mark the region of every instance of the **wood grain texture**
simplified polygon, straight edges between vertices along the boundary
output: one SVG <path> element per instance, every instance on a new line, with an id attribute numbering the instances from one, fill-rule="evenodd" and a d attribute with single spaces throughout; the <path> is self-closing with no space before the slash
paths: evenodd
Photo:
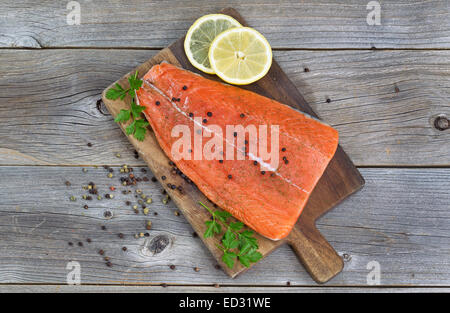
<path id="1" fill-rule="evenodd" d="M 82 283 L 101 284 L 165 283 L 170 284 L 274 285 L 284 286 L 288 280 L 293 285 L 309 286 L 316 285 L 298 262 L 297 258 L 287 245 L 276 250 L 244 275 L 232 280 L 221 270 L 215 268 L 215 261 L 199 239 L 192 236 L 192 229 L 183 216 L 176 216 L 174 203 L 164 206 L 161 202 L 161 186 L 157 183 L 145 182 L 132 189 L 141 188 L 144 193 L 153 197 L 154 203 L 150 205 L 150 215 L 135 214 L 130 206 L 125 206 L 125 200 L 135 202 L 134 194 L 122 195 L 119 187 L 113 199 L 85 201 L 89 206 L 88 210 L 83 209 L 81 186 L 91 181 L 96 183 L 102 196 L 111 184 L 118 187 L 118 178 L 108 179 L 103 168 L 89 168 L 86 174 L 79 167 L 21 166 L 15 167 L 0 167 L 0 184 L 0 283 L 49 283 L 66 284 L 66 265 L 70 260 L 81 262 Z M 378 261 L 381 268 L 381 286 L 450 286 L 450 207 L 450 169 L 361 169 L 366 181 L 366 187 L 318 221 L 318 228 L 344 258 L 344 271 L 326 284 L 333 286 L 367 286 L 368 262 Z M 134 239 L 134 233 L 146 231 L 144 227 L 148 218 L 154 223 L 149 237 Z M 104 249 L 114 266 L 109 269 L 97 250 Z M 106 209 L 114 213 L 109 220 L 104 217 Z M 153 254 L 158 243 L 164 249 L 159 253 Z M 73 194 L 79 199 L 74 203 L 68 199 Z M 120 232 L 125 235 L 124 240 L 117 237 Z M 77 245 L 78 240 L 84 242 L 83 248 Z M 72 183 L 70 187 L 65 186 L 66 179 Z M 140 170 L 135 167 L 135 173 L 141 176 Z M 92 243 L 87 243 L 86 238 L 92 238 Z M 100 225 L 104 225 L 108 228 L 102 231 Z M 127 252 L 122 251 L 123 245 L 128 248 Z M 70 240 L 75 246 L 68 246 Z M 175 270 L 169 269 L 173 263 Z"/>
<path id="2" fill-rule="evenodd" d="M 416 292 L 450 291 L 446 288 L 431 288 L 417 286 L 449 286 L 449 169 L 362 169 L 367 182 L 365 190 L 320 220 L 319 228 L 345 259 L 344 272 L 328 283 L 327 288 L 317 288 L 288 247 L 283 247 L 257 265 L 256 269 L 233 281 L 214 268 L 214 261 L 183 218 L 174 216 L 175 205 L 162 206 L 159 185 L 144 185 L 145 192 L 153 195 L 152 212 L 161 209 L 158 216 L 136 216 L 123 206 L 125 196 L 92 204 L 87 215 L 79 200 L 73 203 L 66 199 L 90 179 L 103 184 L 101 192 L 106 192 L 110 182 L 102 169 L 88 168 L 88 173 L 82 173 L 80 168 L 60 167 L 14 167 L 0 168 L 0 195 L 0 291 L 93 291 L 126 290 L 138 292 L 230 291 L 285 292 L 409 291 L 409 288 L 368 288 L 366 284 L 367 263 L 376 259 L 381 265 L 381 285 L 413 286 Z M 178 10 L 168 9 L 168 1 L 120 0 L 81 1 L 82 25 L 69 27 L 66 22 L 66 2 L 32 0 L 24 2 L 5 0 L 0 2 L 0 48 L 84 47 L 99 48 L 161 48 L 183 35 L 190 24 L 200 15 L 214 12 L 228 5 L 236 6 L 249 23 L 263 32 L 274 47 L 295 49 L 386 48 L 427 49 L 422 51 L 350 51 L 274 51 L 275 58 L 316 112 L 340 131 L 341 144 L 357 165 L 365 166 L 450 166 L 449 130 L 439 131 L 432 126 L 437 115 L 450 116 L 449 97 L 449 52 L 427 50 L 450 48 L 448 1 L 382 1 L 382 26 L 368 26 L 365 21 L 367 0 L 269 1 L 171 1 Z M 109 116 L 97 111 L 96 104 L 104 87 L 158 52 L 146 50 L 0 50 L 0 165 L 42 165 L 145 164 L 141 159 L 136 160 L 131 146 Z M 81 261 L 83 282 L 110 284 L 131 283 L 201 284 L 206 286 L 189 287 L 92 286 L 71 287 L 67 286 L 5 285 L 1 283 L 65 283 L 67 260 Z M 141 230 L 148 217 L 155 222 L 151 237 L 135 240 L 132 235 Z M 107 268 L 96 251 L 100 246 L 114 256 L 112 268 Z M 169 245 L 161 253 L 149 256 L 146 249 L 150 244 L 165 244 L 167 235 Z M 93 243 L 78 249 L 76 240 L 92 237 Z M 104 221 L 103 212 L 109 208 L 118 213 L 110 220 Z M 63 184 L 66 177 L 78 184 L 67 189 Z M 116 237 L 118 231 L 126 232 L 125 241 Z M 122 253 L 123 244 L 131 247 L 132 253 Z M 268 289 L 249 285 L 279 285 Z M 108 225 L 108 231 L 99 231 L 98 226 Z M 283 287 L 288 279 L 294 287 Z M 68 239 L 74 242 L 74 248 L 67 245 Z M 168 269 L 171 263 L 176 264 L 176 270 Z M 217 282 L 221 284 L 219 289 L 210 286 Z M 333 285 L 362 287 L 329 287 Z M 198 265 L 200 272 L 192 271 Z"/>
<path id="3" fill-rule="evenodd" d="M 81 25 L 67 25 L 67 15 L 70 11 L 66 6 L 68 2 L 34 0 L 22 3 L 12 0 L 3 0 L 0 4 L 0 47 L 29 47 L 33 48 L 50 47 L 164 47 L 183 36 L 195 19 L 205 14 L 216 12 L 225 7 L 231 6 L 239 10 L 246 20 L 265 35 L 274 48 L 370 48 L 374 46 L 378 48 L 450 48 L 450 13 L 448 1 L 444 0 L 416 1 L 405 0 L 385 1 L 381 2 L 381 26 L 369 26 L 366 21 L 368 0 L 343 1 L 339 0 L 301 1 L 294 0 L 274 1 L 267 0 L 227 1 L 190 0 L 162 1 L 130 0 L 125 2 L 118 0 L 79 1 L 81 8 Z"/>
<path id="4" fill-rule="evenodd" d="M 65 285 L 0 285 L 0 293 L 95 293 L 239 293 L 241 294 L 250 293 L 342 293 L 407 293 L 412 291 L 415 293 L 450 293 L 450 288 L 442 287 L 419 287 L 414 289 L 401 287 L 390 288 L 374 287 L 354 288 L 356 287 L 329 287 L 325 288 L 309 287 L 239 287 L 221 286 L 217 287 L 207 286 L 178 286 L 168 285 L 164 287 L 160 286 L 105 286 L 77 285 L 73 286 Z"/>
<path id="5" fill-rule="evenodd" d="M 306 100 L 322 119 L 329 123 L 339 131 L 341 144 L 355 163 L 360 166 L 450 166 L 450 129 L 439 131 L 434 126 L 434 119 L 441 114 L 450 117 L 450 107 L 448 103 L 450 96 L 450 52 L 446 51 L 275 51 L 275 58 Z M 112 82 L 157 53 L 157 51 L 119 50 L 1 50 L 0 55 L 0 165 L 24 165 L 137 164 L 143 165 L 143 161 L 134 159 L 133 149 L 105 109 L 101 113 L 97 108 L 97 102 L 101 97 L 101 91 Z M 119 159 L 115 157 L 116 151 L 123 156 Z"/>

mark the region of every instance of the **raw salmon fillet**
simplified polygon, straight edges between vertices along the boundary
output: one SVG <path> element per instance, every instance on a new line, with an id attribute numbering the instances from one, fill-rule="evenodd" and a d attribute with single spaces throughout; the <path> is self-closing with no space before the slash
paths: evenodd
<path id="1" fill-rule="evenodd" d="M 243 89 L 207 79 L 188 71 L 167 63 L 162 63 L 152 67 L 143 78 L 144 83 L 137 93 L 137 103 L 146 107 L 144 113 L 152 128 L 161 147 L 176 165 L 211 201 L 260 234 L 272 240 L 282 239 L 288 235 L 302 211 L 310 195 L 334 154 L 338 144 L 338 131 L 320 121 L 273 100 Z M 223 130 L 222 142 L 224 147 L 235 146 L 238 152 L 246 156 L 244 160 L 189 160 L 185 159 L 177 160 L 172 155 L 172 146 L 179 138 L 171 135 L 174 125 L 186 125 L 194 135 L 195 127 L 202 129 L 203 133 L 215 134 L 210 125 L 219 125 Z M 238 143 L 230 142 L 225 135 L 226 125 L 279 125 L 279 165 L 275 170 L 257 156 L 238 148 Z M 208 142 L 204 139 L 203 146 Z"/>

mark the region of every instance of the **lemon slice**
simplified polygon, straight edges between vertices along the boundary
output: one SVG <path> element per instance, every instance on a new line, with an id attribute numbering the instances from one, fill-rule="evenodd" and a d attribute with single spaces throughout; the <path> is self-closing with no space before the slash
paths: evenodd
<path id="1" fill-rule="evenodd" d="M 197 19 L 189 29 L 185 38 L 184 47 L 187 57 L 193 66 L 202 71 L 207 73 L 214 74 L 209 62 L 208 53 L 210 45 L 216 36 L 224 31 L 234 27 L 241 27 L 242 25 L 232 17 L 222 14 L 209 14 Z"/>
<path id="2" fill-rule="evenodd" d="M 272 50 L 268 42 L 263 35 L 251 28 L 247 27 L 241 27 L 227 30 L 218 35 L 211 44 L 209 52 L 209 58 L 211 66 L 215 73 L 223 80 L 231 84 L 242 85 L 249 84 L 258 80 L 264 76 L 270 69 L 272 62 Z"/>

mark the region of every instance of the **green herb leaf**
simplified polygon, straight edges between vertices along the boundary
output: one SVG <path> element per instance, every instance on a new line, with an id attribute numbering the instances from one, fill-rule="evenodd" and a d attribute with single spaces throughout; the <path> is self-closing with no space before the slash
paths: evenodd
<path id="1" fill-rule="evenodd" d="M 235 261 L 235 260 L 237 256 L 235 253 L 229 251 L 225 251 L 222 257 L 222 261 L 231 269 L 234 267 Z"/>
<path id="2" fill-rule="evenodd" d="M 145 110 L 145 107 L 143 106 L 138 106 L 135 102 L 133 97 L 133 99 L 131 103 L 131 112 L 134 118 L 137 119 L 140 117 L 141 112 Z"/>
<path id="3" fill-rule="evenodd" d="M 123 99 L 126 95 L 128 91 L 129 90 L 125 90 L 117 83 L 116 82 L 115 87 L 110 88 L 106 93 L 106 98 L 108 99 L 115 100 L 119 98 L 120 97 L 123 101 Z"/>
<path id="4" fill-rule="evenodd" d="M 258 245 L 257 240 L 255 237 L 253 237 L 254 232 L 247 230 L 246 230 L 240 233 L 239 234 L 240 250 L 248 250 L 251 248 L 258 249 Z"/>
<path id="5" fill-rule="evenodd" d="M 257 262 L 262 258 L 262 254 L 259 252 L 255 250 L 257 249 L 253 249 L 246 255 L 252 263 L 256 263 Z"/>
<path id="6" fill-rule="evenodd" d="M 144 141 L 145 138 L 146 128 L 142 127 L 136 127 L 136 129 L 134 133 L 134 137 L 138 140 L 140 141 Z"/>
<path id="7" fill-rule="evenodd" d="M 239 241 L 235 239 L 235 235 L 231 229 L 229 228 L 228 228 L 223 237 L 222 242 L 223 246 L 227 249 L 234 249 L 238 247 L 239 243 Z"/>
<path id="8" fill-rule="evenodd" d="M 215 216 L 219 218 L 222 222 L 226 222 L 227 218 L 231 217 L 232 216 L 229 212 L 225 211 L 216 210 L 214 213 Z"/>
<path id="9" fill-rule="evenodd" d="M 220 225 L 214 221 L 206 221 L 205 224 L 207 227 L 207 228 L 204 234 L 204 238 L 207 238 L 212 237 L 216 234 L 220 234 L 222 229 Z"/>
<path id="10" fill-rule="evenodd" d="M 205 224 L 207 227 L 207 228 L 204 233 L 204 238 L 209 238 L 214 236 L 214 228 L 213 230 L 214 226 L 212 224 L 215 222 L 211 221 L 206 221 Z"/>
<path id="11" fill-rule="evenodd" d="M 121 109 L 119 113 L 116 117 L 114 121 L 117 122 L 125 122 L 129 120 L 131 116 L 131 114 L 130 110 L 127 110 Z"/>
<path id="12" fill-rule="evenodd" d="M 243 266 L 248 267 L 262 258 L 262 254 L 257 251 L 258 247 L 257 239 L 254 236 L 254 231 L 246 230 L 241 231 L 244 226 L 243 222 L 235 222 L 227 223 L 227 219 L 233 215 L 225 211 L 217 210 L 213 212 L 207 206 L 200 202 L 198 202 L 212 214 L 213 219 L 205 222 L 207 228 L 204 234 L 205 238 L 213 237 L 214 235 L 223 233 L 222 232 L 221 224 L 225 226 L 226 230 L 217 246 L 221 250 L 223 251 L 222 260 L 229 268 L 233 268 L 237 258 Z"/>
<path id="13" fill-rule="evenodd" d="M 242 236 L 242 233 L 240 233 L 239 236 L 239 240 L 241 248 L 242 249 L 248 245 L 252 248 L 258 249 L 258 246 L 257 239 L 253 237 L 248 237 Z"/>
<path id="14" fill-rule="evenodd" d="M 126 134 L 129 135 L 133 134 L 135 132 L 136 126 L 136 121 L 133 121 L 131 124 L 126 127 Z"/>
<path id="15" fill-rule="evenodd" d="M 140 120 L 136 120 L 136 129 L 134 135 L 134 137 L 140 141 L 143 141 L 145 137 L 146 129 L 146 127 L 150 124 L 144 119 L 138 119 Z"/>
<path id="16" fill-rule="evenodd" d="M 131 88 L 125 90 L 123 87 L 116 83 L 115 86 L 109 89 L 106 94 L 106 98 L 114 100 L 120 98 L 122 101 L 128 93 L 132 97 L 130 110 L 126 110 L 122 109 L 116 117 L 114 122 L 125 122 L 132 118 L 133 122 L 127 126 L 125 130 L 127 135 L 133 134 L 137 140 L 141 141 L 145 140 L 146 128 L 149 124 L 144 118 L 140 118 L 141 114 L 145 109 L 145 107 L 137 105 L 135 101 L 135 91 L 139 90 L 142 85 L 143 81 L 138 78 L 138 71 L 127 79 Z"/>
<path id="17" fill-rule="evenodd" d="M 149 124 L 146 120 L 142 118 L 143 119 L 136 119 L 136 127 L 147 127 Z"/>
<path id="18" fill-rule="evenodd" d="M 252 245 L 247 241 L 245 240 L 244 242 L 240 241 L 240 249 L 239 256 L 244 255 L 249 251 L 250 251 L 251 248 L 252 250 Z"/>
<path id="19" fill-rule="evenodd" d="M 239 258 L 238 259 L 241 264 L 248 268 L 249 266 L 250 268 L 250 262 L 251 264 L 249 257 L 245 255 L 241 255 L 237 257 Z"/>
<path id="20" fill-rule="evenodd" d="M 254 232 L 249 230 L 246 230 L 242 232 L 241 231 L 240 235 L 247 238 L 251 238 L 253 236 Z"/>
<path id="21" fill-rule="evenodd" d="M 130 84 L 130 89 L 134 90 L 138 90 L 142 85 L 143 81 L 141 80 L 137 77 L 138 73 L 138 71 L 136 71 L 136 73 L 128 78 L 129 86 Z"/>
<path id="22" fill-rule="evenodd" d="M 239 222 L 230 223 L 230 228 L 235 231 L 237 231 L 241 230 L 244 225 L 242 222 L 238 221 Z"/>
<path id="23" fill-rule="evenodd" d="M 247 253 L 243 253 L 242 249 L 241 251 L 241 255 L 240 253 L 238 257 L 240 263 L 246 267 L 250 267 L 250 263 L 255 263 L 261 259 L 262 258 L 262 254 L 258 252 L 255 248 L 251 248 Z"/>

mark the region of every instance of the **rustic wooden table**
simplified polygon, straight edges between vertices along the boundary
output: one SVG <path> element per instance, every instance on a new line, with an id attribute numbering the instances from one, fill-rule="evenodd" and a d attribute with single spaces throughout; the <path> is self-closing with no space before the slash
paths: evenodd
<path id="1" fill-rule="evenodd" d="M 30 1 L 2 0 L 0 4 L 0 291 L 233 291 L 403 291 L 414 286 L 414 291 L 450 291 L 450 131 L 446 117 L 450 117 L 450 3 L 446 0 L 412 1 L 406 0 L 381 1 L 381 25 L 367 25 L 368 0 L 272 1 L 215 1 L 79 0 L 81 25 L 69 25 L 66 19 L 77 12 L 66 8 L 68 1 Z M 304 270 L 288 246 L 280 248 L 249 271 L 235 279 L 228 278 L 216 265 L 212 257 L 173 204 L 162 204 L 161 186 L 150 181 L 138 183 L 140 188 L 154 199 L 149 215 L 137 214 L 124 203 L 132 197 L 107 188 L 120 185 L 117 179 L 120 166 L 127 163 L 139 177 L 152 177 L 141 160 L 135 158 L 134 151 L 100 101 L 100 94 L 105 87 L 181 36 L 196 18 L 228 6 L 234 6 L 249 23 L 266 35 L 274 49 L 274 56 L 317 113 L 340 131 L 341 143 L 367 180 L 365 188 L 318 221 L 318 227 L 345 260 L 345 270 L 324 286 L 317 285 Z M 81 264 L 81 286 L 66 286 L 71 260 Z M 84 200 L 81 186 L 95 181 L 103 199 Z M 134 234 L 144 232 L 147 219 L 153 223 L 149 236 L 135 239 Z M 109 179 L 103 165 L 112 167 L 117 178 Z M 371 286 L 377 266 L 380 270 L 379 285 Z M 101 248 L 111 260 L 110 268 L 98 252 Z M 103 198 L 107 192 L 115 195 L 113 199 Z"/>

